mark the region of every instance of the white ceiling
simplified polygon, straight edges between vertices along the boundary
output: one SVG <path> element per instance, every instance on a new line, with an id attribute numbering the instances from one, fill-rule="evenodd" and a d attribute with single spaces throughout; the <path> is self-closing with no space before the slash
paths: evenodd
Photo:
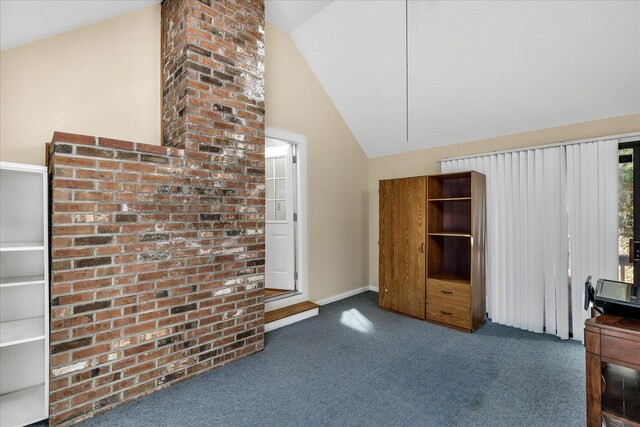
<path id="1" fill-rule="evenodd" d="M 640 1 L 409 1 L 409 143 L 405 139 L 405 3 L 400 0 L 268 0 L 266 4 L 267 20 L 289 32 L 367 155 L 373 157 L 640 112 Z M 4 50 L 154 4 L 161 0 L 0 0 L 0 49 Z"/>
<path id="2" fill-rule="evenodd" d="M 273 24 L 287 32 L 291 32 L 305 22 L 310 18 L 329 5 L 334 0 L 266 0 L 266 19 L 269 23 Z"/>
<path id="3" fill-rule="evenodd" d="M 87 0 L 83 1 L 73 0 L 0 0 L 0 50 L 5 50 L 90 24 L 133 11 L 160 2 L 160 0 Z"/>
<path id="4" fill-rule="evenodd" d="M 405 13 L 403 0 L 340 0 L 331 3 L 300 24 L 294 19 L 287 21 L 293 39 L 368 156 L 373 157 L 640 112 L 640 1 L 559 1 L 555 2 L 503 1 L 409 1 L 409 129 L 409 143 L 405 139 Z M 280 1 L 278 14 L 302 8 L 306 1 Z M 267 4 L 267 15 L 272 4 L 270 0 Z"/>

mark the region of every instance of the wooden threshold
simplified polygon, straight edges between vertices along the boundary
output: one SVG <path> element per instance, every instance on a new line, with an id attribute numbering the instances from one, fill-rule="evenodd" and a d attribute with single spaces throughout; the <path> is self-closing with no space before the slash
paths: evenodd
<path id="1" fill-rule="evenodd" d="M 290 292 L 293 292 L 290 290 L 285 290 L 269 288 L 265 288 L 265 297 L 267 298 L 279 295 Z"/>
<path id="2" fill-rule="evenodd" d="M 270 311 L 265 313 L 265 323 L 270 323 L 291 316 L 311 310 L 315 309 L 319 307 L 319 305 L 309 301 L 305 301 L 300 303 Z"/>

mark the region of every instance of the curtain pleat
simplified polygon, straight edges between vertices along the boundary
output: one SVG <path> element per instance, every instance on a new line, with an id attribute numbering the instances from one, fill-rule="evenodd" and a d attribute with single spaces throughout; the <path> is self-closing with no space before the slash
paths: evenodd
<path id="1" fill-rule="evenodd" d="M 571 333 L 570 326 L 570 291 L 569 284 L 570 279 L 568 270 L 570 253 L 569 248 L 569 242 L 568 219 L 566 190 L 567 186 L 566 151 L 563 146 L 559 151 L 560 155 L 558 169 L 559 178 L 558 215 L 560 223 L 560 231 L 558 235 L 558 257 L 556 265 L 558 285 L 556 289 L 557 309 L 557 329 L 556 334 L 562 338 L 567 339 Z"/>
<path id="2" fill-rule="evenodd" d="M 540 333 L 545 331 L 563 338 L 583 339 L 583 324 L 587 314 L 583 309 L 583 282 L 590 273 L 595 279 L 602 277 L 615 279 L 617 275 L 617 219 L 617 140 L 595 142 L 488 155 L 440 162 L 442 173 L 473 170 L 486 174 L 487 182 L 487 236 L 486 240 L 487 310 L 492 321 Z"/>
<path id="3" fill-rule="evenodd" d="M 532 251 L 534 252 L 534 278 L 533 282 L 534 296 L 532 302 L 534 313 L 531 319 L 534 325 L 534 332 L 540 333 L 544 331 L 544 322 L 545 318 L 544 303 L 544 266 L 543 249 L 544 235 L 542 231 L 544 222 L 542 213 L 544 206 L 543 196 L 545 192 L 541 184 L 543 179 L 543 150 L 534 150 L 533 153 L 535 169 L 534 174 L 534 178 L 531 185 L 535 194 L 535 204 L 533 209 L 531 222 L 535 231 L 533 241 Z"/>
<path id="4" fill-rule="evenodd" d="M 504 162 L 505 172 L 505 197 L 506 201 L 504 205 L 505 225 L 507 232 L 503 241 L 505 248 L 505 264 L 509 266 L 506 270 L 505 281 L 503 286 L 506 293 L 505 316 L 505 320 L 508 324 L 515 325 L 514 318 L 514 312 L 517 308 L 514 305 L 513 297 L 514 295 L 514 287 L 507 284 L 515 282 L 514 273 L 514 267 L 513 249 L 515 237 L 513 223 L 515 213 L 513 210 L 513 185 L 512 162 L 512 154 L 505 154 Z"/>
<path id="5" fill-rule="evenodd" d="M 617 278 L 618 234 L 617 172 L 618 162 L 617 140 L 611 140 L 567 146 L 567 187 L 568 213 L 570 228 L 571 309 L 574 339 L 583 340 L 583 324 L 588 315 L 583 309 L 584 280 L 591 274 L 594 281 L 600 278 Z"/>
<path id="6" fill-rule="evenodd" d="M 499 279 L 498 271 L 499 271 L 499 256 L 487 256 L 490 254 L 498 254 L 499 240 L 498 233 L 492 233 L 486 232 L 486 258 L 487 262 L 486 271 L 486 280 L 487 284 L 486 289 L 489 299 L 487 303 L 487 313 L 494 313 L 499 305 L 500 294 L 497 285 L 492 287 L 488 285 L 491 283 L 496 284 Z M 486 203 L 487 209 L 486 216 L 487 220 L 486 229 L 498 228 L 499 224 L 498 213 L 498 200 L 496 196 L 496 192 L 490 192 L 486 191 Z M 498 172 L 497 171 L 497 156 L 488 156 L 490 165 L 485 174 L 487 189 L 492 188 L 497 189 Z"/>
<path id="7" fill-rule="evenodd" d="M 544 209 L 542 211 L 544 222 L 544 227 L 540 230 L 543 234 L 543 246 L 542 246 L 544 261 L 543 260 L 544 278 L 544 301 L 545 327 L 547 332 L 553 334 L 556 332 L 556 301 L 555 294 L 556 280 L 554 268 L 554 264 L 557 256 L 557 246 L 556 239 L 557 235 L 560 231 L 558 221 L 555 220 L 557 213 L 556 199 L 558 190 L 556 170 L 557 162 L 557 149 L 551 148 L 543 151 L 543 179 L 542 183 L 545 190 L 543 194 Z"/>
<path id="8" fill-rule="evenodd" d="M 498 264 L 505 267 L 498 269 L 497 285 L 498 301 L 496 315 L 496 321 L 500 323 L 506 323 L 506 304 L 507 300 L 504 285 L 506 281 L 506 276 L 508 268 L 506 265 L 506 232 L 497 233 L 498 237 L 497 247 L 498 249 Z M 505 204 L 506 200 L 505 183 L 506 179 L 505 174 L 504 155 L 498 155 L 498 171 L 497 194 L 503 196 L 498 198 L 498 208 L 497 212 L 498 218 L 498 226 L 506 231 L 505 222 Z"/>

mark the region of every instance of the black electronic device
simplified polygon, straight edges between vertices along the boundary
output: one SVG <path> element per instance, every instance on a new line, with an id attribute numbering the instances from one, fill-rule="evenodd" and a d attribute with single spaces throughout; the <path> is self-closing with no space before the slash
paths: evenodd
<path id="1" fill-rule="evenodd" d="M 616 315 L 638 319 L 640 319 L 640 286 L 629 283 L 603 279 L 599 279 L 595 287 L 591 286 L 591 276 L 589 276 L 585 283 L 584 308 L 586 311 L 592 301 L 594 308 L 601 313 Z"/>

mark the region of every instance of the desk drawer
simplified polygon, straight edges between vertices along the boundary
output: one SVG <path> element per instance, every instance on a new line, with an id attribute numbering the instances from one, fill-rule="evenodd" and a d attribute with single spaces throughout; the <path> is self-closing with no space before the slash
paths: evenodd
<path id="1" fill-rule="evenodd" d="M 470 308 L 452 305 L 447 306 L 434 303 L 428 300 L 427 303 L 427 315 L 426 313 L 427 320 L 435 321 L 441 323 L 447 324 L 465 329 L 470 329 Z"/>
<path id="2" fill-rule="evenodd" d="M 470 285 L 444 281 L 429 279 L 427 287 L 427 299 L 428 305 L 431 303 L 447 307 L 452 304 L 464 307 L 470 307 Z"/>
<path id="3" fill-rule="evenodd" d="M 601 354 L 602 356 L 633 364 L 640 365 L 640 342 L 614 337 L 603 333 L 600 337 L 601 343 Z"/>

